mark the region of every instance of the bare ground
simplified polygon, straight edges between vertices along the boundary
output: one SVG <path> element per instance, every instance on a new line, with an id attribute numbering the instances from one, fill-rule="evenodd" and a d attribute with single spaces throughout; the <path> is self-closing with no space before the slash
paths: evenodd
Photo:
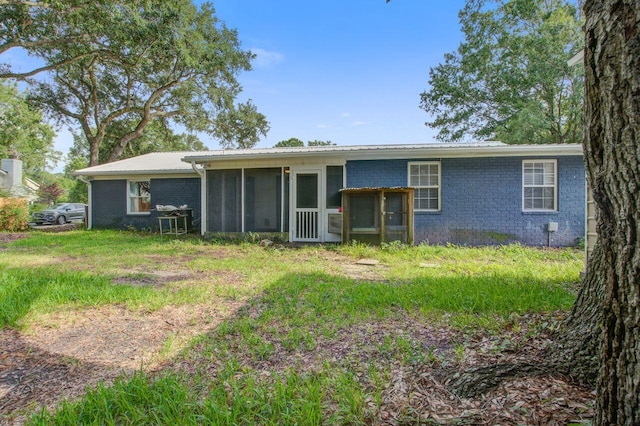
<path id="1" fill-rule="evenodd" d="M 299 346 L 293 349 L 274 338 L 272 343 L 276 351 L 265 360 L 258 361 L 246 354 L 238 353 L 239 360 L 268 381 L 273 373 L 294 368 L 298 371 L 320 370 L 323 365 L 347 366 L 357 371 L 363 365 L 373 365 L 391 373 L 382 392 L 382 405 L 367 400 L 367 423 L 374 425 L 395 425 L 420 422 L 435 424 L 561 425 L 589 420 L 593 415 L 593 391 L 572 384 L 568 378 L 555 376 L 529 377 L 506 380 L 496 389 L 474 399 L 463 399 L 451 394 L 447 385 L 457 372 L 470 367 L 505 362 L 543 362 L 540 348 L 551 343 L 544 334 L 530 333 L 540 322 L 557 321 L 560 314 L 522 317 L 513 321 L 513 328 L 498 336 L 482 335 L 467 335 L 443 325 L 428 324 L 422 320 L 399 314 L 392 319 L 365 322 L 341 331 L 330 338 L 319 336 L 312 347 Z M 121 375 L 129 375 L 138 369 L 154 373 L 166 370 L 194 371 L 203 368 L 215 377 L 218 366 L 199 356 L 196 348 L 185 358 L 178 353 L 195 336 L 213 332 L 218 324 L 237 315 L 257 316 L 261 305 L 243 306 L 239 301 L 219 300 L 215 304 L 166 307 L 154 312 L 135 312 L 120 306 L 87 309 L 51 315 L 24 333 L 6 328 L 0 331 L 0 424 L 22 424 L 31 410 L 54 407 L 62 400 L 81 396 L 87 387 L 103 382 L 108 385 Z M 383 275 L 377 265 L 357 265 L 346 257 L 327 255 L 328 266 L 358 280 L 381 281 Z M 137 276 L 124 270 L 114 285 L 161 285 L 165 282 L 192 278 L 185 271 L 161 272 Z M 399 361 L 388 354 L 388 341 L 400 336 L 414 342 L 433 357 L 428 359 Z M 0 244 L 26 235 L 0 234 Z M 364 388 L 372 388 L 367 373 L 358 374 Z M 236 282 L 243 277 L 225 277 Z"/>

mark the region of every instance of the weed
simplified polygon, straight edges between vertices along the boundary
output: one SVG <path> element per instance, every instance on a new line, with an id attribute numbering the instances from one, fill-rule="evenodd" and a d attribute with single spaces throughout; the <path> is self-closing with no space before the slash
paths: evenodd
<path id="1" fill-rule="evenodd" d="M 204 360 L 188 379 L 175 372 L 152 377 L 141 374 L 122 378 L 109 387 L 99 385 L 75 402 L 65 402 L 53 412 L 41 412 L 33 418 L 32 424 L 362 424 L 370 420 L 369 415 L 381 406 L 395 365 L 409 370 L 417 365 L 442 365 L 465 360 L 465 343 L 455 344 L 452 351 L 442 352 L 404 331 L 387 331 L 359 352 L 337 343 L 341 336 L 349 336 L 353 326 L 396 319 L 399 314 L 424 323 L 441 323 L 470 335 L 477 333 L 519 332 L 524 314 L 567 310 L 574 298 L 570 283 L 577 282 L 584 254 L 575 250 L 541 250 L 516 245 L 483 248 L 422 245 L 410 248 L 393 243 L 377 248 L 354 243 L 343 246 L 305 247 L 294 250 L 267 250 L 250 243 L 220 244 L 193 239 L 161 239 L 156 235 L 115 231 L 75 231 L 62 234 L 32 233 L 29 238 L 7 244 L 0 260 L 0 326 L 27 327 L 41 315 L 81 307 L 122 304 L 133 309 L 152 310 L 171 305 L 212 304 L 230 299 L 245 304 L 208 334 L 199 335 L 183 357 Z M 178 270 L 198 272 L 198 280 L 143 287 L 112 284 L 113 276 L 148 276 L 152 270 Z M 341 265 L 365 257 L 381 260 L 375 281 L 347 275 Z M 314 364 L 297 370 L 275 369 L 283 355 Z M 161 357 L 171 357 L 180 334 L 168 336 L 159 352 Z M 526 326 L 535 331 L 554 327 L 553 323 Z M 325 343 L 334 345 L 335 352 L 326 351 Z M 361 357 L 375 352 L 377 359 Z M 340 257 L 340 263 L 330 261 L 332 256 Z M 355 336 L 360 343 L 365 337 Z"/>

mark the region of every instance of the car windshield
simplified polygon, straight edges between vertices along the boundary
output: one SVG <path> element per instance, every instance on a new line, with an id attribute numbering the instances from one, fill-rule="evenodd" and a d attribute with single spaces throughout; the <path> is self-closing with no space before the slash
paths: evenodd
<path id="1" fill-rule="evenodd" d="M 65 203 L 61 203 L 63 204 L 56 204 L 51 207 L 50 206 L 50 210 L 56 210 L 63 209 L 69 207 L 69 205 Z"/>

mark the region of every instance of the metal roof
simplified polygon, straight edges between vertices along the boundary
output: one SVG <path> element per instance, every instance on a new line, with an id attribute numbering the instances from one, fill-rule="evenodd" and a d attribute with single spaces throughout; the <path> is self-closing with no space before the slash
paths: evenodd
<path id="1" fill-rule="evenodd" d="M 190 163 L 187 163 L 181 160 L 185 155 L 202 155 L 206 153 L 205 151 L 201 152 L 184 151 L 182 152 L 161 152 L 151 153 L 100 165 L 77 170 L 72 174 L 84 176 L 118 175 L 127 174 L 158 174 L 195 173 Z"/>
<path id="2" fill-rule="evenodd" d="M 448 148 L 458 150 L 471 149 L 481 147 L 500 147 L 508 145 L 501 142 L 477 142 L 473 143 L 434 143 L 412 144 L 374 145 L 363 145 L 341 146 L 334 145 L 328 146 L 294 147 L 228 150 L 215 150 L 203 153 L 190 153 L 182 159 L 188 162 L 193 161 L 197 163 L 229 159 L 252 159 L 278 157 L 287 158 L 292 158 L 310 156 L 343 156 L 354 159 L 359 156 L 369 156 L 375 153 L 382 153 L 399 152 L 408 153 L 420 150 L 428 150 Z"/>
<path id="3" fill-rule="evenodd" d="M 499 142 L 477 142 L 475 143 L 433 143 L 394 145 L 370 145 L 299 147 L 200 151 L 202 152 L 168 152 L 152 153 L 75 171 L 73 175 L 88 176 L 101 176 L 133 174 L 156 174 L 195 173 L 191 164 L 217 163 L 236 160 L 256 160 L 279 159 L 286 165 L 287 159 L 312 158 L 341 158 L 349 160 L 444 158 L 526 156 L 547 156 L 582 155 L 582 146 L 577 144 L 531 145 L 509 145 Z"/>
<path id="4" fill-rule="evenodd" d="M 525 156 L 532 155 L 539 156 L 582 155 L 582 146 L 578 144 L 526 145 L 509 145 L 499 142 L 479 142 L 477 143 L 430 143 L 410 145 L 374 145 L 277 148 L 213 151 L 198 154 L 190 153 L 184 157 L 182 161 L 193 162 L 200 164 L 230 160 L 250 160 L 276 158 L 324 157 L 329 158 L 341 157 L 347 160 L 402 159 L 421 158 L 443 158 Z"/>

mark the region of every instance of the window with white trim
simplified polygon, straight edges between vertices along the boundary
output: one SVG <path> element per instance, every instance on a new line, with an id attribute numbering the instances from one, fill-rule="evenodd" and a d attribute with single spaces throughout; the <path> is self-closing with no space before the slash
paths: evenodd
<path id="1" fill-rule="evenodd" d="M 127 213 L 132 214 L 150 214 L 150 180 L 130 180 L 127 185 L 128 189 L 128 194 Z"/>
<path id="2" fill-rule="evenodd" d="M 408 165 L 408 185 L 414 188 L 414 211 L 440 211 L 440 161 L 434 161 L 432 162 L 410 162 Z"/>
<path id="3" fill-rule="evenodd" d="M 557 211 L 557 160 L 524 160 L 522 164 L 523 170 L 523 211 Z"/>

